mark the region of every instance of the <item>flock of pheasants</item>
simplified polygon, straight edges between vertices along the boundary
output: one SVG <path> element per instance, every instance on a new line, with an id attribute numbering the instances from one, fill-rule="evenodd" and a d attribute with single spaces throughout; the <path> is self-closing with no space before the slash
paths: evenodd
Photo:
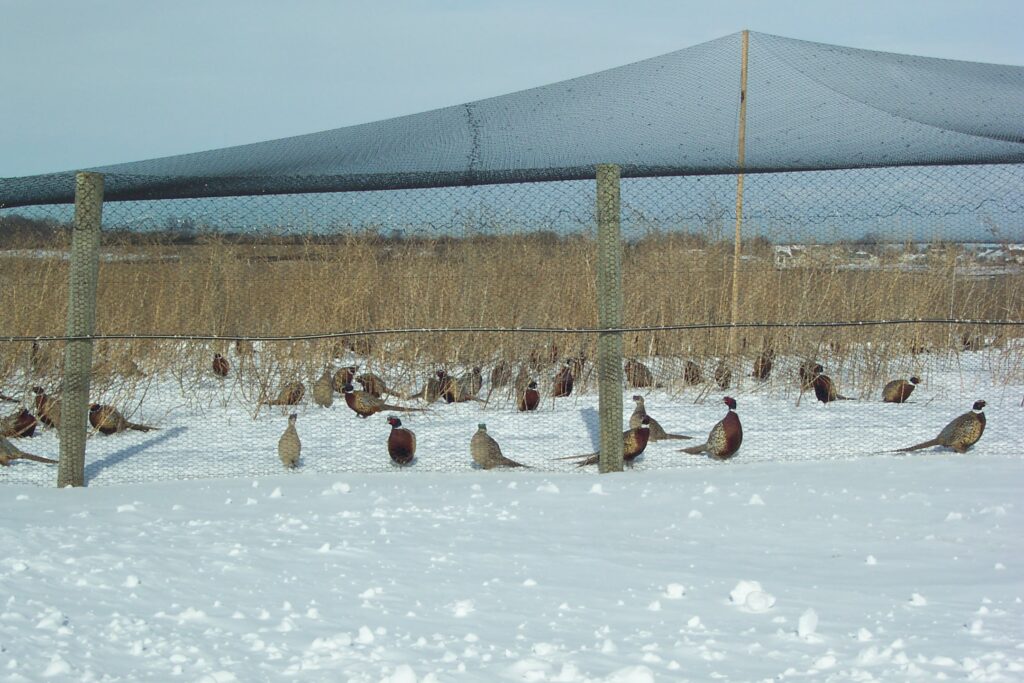
<path id="1" fill-rule="evenodd" d="M 329 368 L 312 384 L 312 401 L 322 407 L 332 406 L 336 392 L 342 395 L 348 408 L 362 419 L 381 412 L 406 412 L 427 410 L 387 403 L 382 396 L 393 394 L 380 377 L 371 373 L 356 374 L 358 366 L 348 366 L 332 372 Z M 59 427 L 61 401 L 38 386 L 32 388 L 35 414 L 24 406 L 0 420 L 0 466 L 19 459 L 47 463 L 58 461 L 22 451 L 8 439 L 34 436 L 37 426 Z M 403 398 L 424 400 L 428 405 L 440 400 L 450 403 L 478 401 L 484 383 L 480 366 L 459 377 L 438 369 L 419 392 Z M 951 420 L 934 439 L 893 452 L 905 452 L 942 445 L 962 454 L 980 439 L 985 428 L 984 401 L 975 401 L 972 410 Z M 720 461 L 733 457 L 742 445 L 743 433 L 735 399 L 728 396 L 723 399 L 729 411 L 713 426 L 704 443 L 679 450 L 691 454 L 705 454 Z M 624 462 L 630 466 L 651 441 L 692 439 L 688 436 L 668 433 L 646 411 L 643 396 L 633 395 L 636 406 L 623 437 Z M 513 379 L 511 363 L 500 361 L 490 372 L 491 389 L 512 386 L 518 411 L 536 411 L 542 399 L 537 383 L 523 365 Z M 470 441 L 470 455 L 479 468 L 526 467 L 504 456 L 499 445 L 488 433 L 482 422 Z M 391 461 L 398 466 L 409 466 L 415 461 L 416 435 L 396 417 L 390 416 L 387 448 Z M 841 395 L 821 364 L 811 361 L 798 368 L 802 390 L 812 391 L 821 403 L 850 399 Z M 149 431 L 157 428 L 128 421 L 115 407 L 94 403 L 89 408 L 89 422 L 97 433 L 108 435 L 128 430 Z M 278 456 L 285 468 L 296 468 L 300 463 L 301 443 L 296 426 L 297 414 L 292 413 L 278 444 Z M 583 371 L 583 357 L 568 358 L 552 380 L 551 397 L 559 398 L 571 395 L 576 377 Z M 627 386 L 640 389 L 658 386 L 649 367 L 632 358 L 624 364 Z M 921 381 L 915 377 L 887 382 L 882 393 L 883 402 L 904 403 Z M 262 400 L 260 404 L 284 406 L 300 404 L 307 390 L 301 381 L 285 383 L 275 398 Z M 772 369 L 772 355 L 764 353 L 754 361 L 752 376 L 762 381 L 768 378 Z M 216 353 L 210 367 L 214 375 L 224 379 L 231 371 L 230 363 L 222 354 Z M 683 377 L 689 385 L 702 382 L 699 365 L 688 360 Z M 714 373 L 716 383 L 724 390 L 731 381 L 731 371 L 721 362 Z M 561 459 L 575 460 L 580 467 L 598 463 L 598 454 L 590 453 Z M 251 348 L 238 347 L 240 353 L 251 352 Z M 0 393 L 0 400 L 17 401 Z M 360 384 L 361 390 L 354 389 L 353 382 Z"/>

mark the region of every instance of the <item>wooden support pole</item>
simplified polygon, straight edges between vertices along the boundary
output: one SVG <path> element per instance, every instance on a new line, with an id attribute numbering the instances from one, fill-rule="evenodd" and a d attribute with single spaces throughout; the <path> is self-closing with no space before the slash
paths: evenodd
<path id="1" fill-rule="evenodd" d="M 94 334 L 103 194 L 103 174 L 81 172 L 76 175 L 75 208 L 70 267 L 66 334 L 70 337 L 90 336 Z M 85 485 L 84 469 L 93 345 L 91 339 L 70 341 L 66 344 L 59 430 L 60 440 L 57 487 Z"/>
<path id="2" fill-rule="evenodd" d="M 736 341 L 739 299 L 739 271 L 741 255 L 741 232 L 743 212 L 743 196 L 745 152 L 748 58 L 749 31 L 745 29 L 742 33 L 740 98 L 738 144 L 738 166 L 740 170 L 737 176 L 736 213 L 732 283 L 731 312 L 731 326 L 728 339 L 727 352 L 730 356 L 736 352 Z"/>
<path id="3" fill-rule="evenodd" d="M 617 165 L 603 164 L 597 166 L 597 221 L 598 225 L 597 288 L 599 324 L 601 328 L 612 329 L 621 328 L 623 303 L 622 280 L 622 248 L 620 236 L 620 169 Z M 598 339 L 597 369 L 599 388 L 599 414 L 600 434 L 599 473 L 623 471 L 622 413 L 623 409 L 623 374 L 622 365 L 623 343 L 621 332 L 601 332 Z"/>

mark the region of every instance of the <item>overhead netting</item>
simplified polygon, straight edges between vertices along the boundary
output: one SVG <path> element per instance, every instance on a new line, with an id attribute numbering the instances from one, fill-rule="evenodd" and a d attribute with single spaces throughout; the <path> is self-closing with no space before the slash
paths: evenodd
<path id="1" fill-rule="evenodd" d="M 106 174 L 106 200 L 147 199 L 414 188 L 594 178 L 594 164 L 618 164 L 624 177 L 734 173 L 737 169 L 741 33 L 614 69 L 516 93 L 403 117 L 272 141 L 92 169 Z M 929 164 L 1013 163 L 1024 161 L 1021 112 L 1024 108 L 1024 68 L 876 52 L 749 33 L 745 169 L 748 173 Z M 69 172 L 2 180 L 0 206 L 72 201 L 73 174 Z"/>
<path id="2" fill-rule="evenodd" d="M 988 428 L 971 454 L 1015 457 L 1024 416 L 1024 218 L 1020 68 L 887 55 L 751 34 L 744 210 L 736 245 L 739 36 L 572 81 L 436 112 L 286 140 L 106 168 L 91 398 L 139 426 L 108 435 L 93 427 L 86 447 L 86 480 L 90 485 L 182 478 L 256 476 L 289 472 L 460 472 L 481 467 L 470 446 L 482 422 L 507 458 L 540 471 L 576 471 L 577 461 L 558 459 L 598 451 L 596 162 L 622 164 L 621 203 L 625 431 L 639 402 L 666 432 L 694 438 L 650 441 L 633 463 L 636 469 L 873 457 L 930 439 L 977 400 L 987 401 Z M 58 431 L 39 422 L 33 436 L 15 436 L 23 409 L 41 420 L 62 388 L 67 303 L 73 173 L 0 180 L 0 335 L 0 390 L 8 442 L 36 455 L 57 457 Z M 678 450 L 703 442 L 727 410 L 724 397 L 734 397 L 745 435 L 740 450 L 725 462 Z M 0 470 L 0 481 L 53 485 L 55 466 L 19 460 Z M 401 466 L 389 455 L 390 416 L 417 435 L 413 461 Z M 347 380 L 359 391 L 379 392 L 386 407 L 364 419 L 348 408 L 342 388 Z M 278 446 L 293 413 L 302 450 L 295 470 L 283 466 Z M 907 403 L 882 402 L 886 383 L 919 378 Z M 837 400 L 819 402 L 814 385 L 829 377 Z M 520 410 L 530 381 L 538 386 L 536 409 Z"/>

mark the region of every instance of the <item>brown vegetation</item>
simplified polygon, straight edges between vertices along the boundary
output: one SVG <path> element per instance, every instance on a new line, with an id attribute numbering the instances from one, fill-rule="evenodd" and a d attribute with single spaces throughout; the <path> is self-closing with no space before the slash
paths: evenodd
<path id="1" fill-rule="evenodd" d="M 190 244 L 174 244 L 151 235 L 117 241 L 108 235 L 100 268 L 96 333 L 241 336 L 264 337 L 400 328 L 477 327 L 596 327 L 596 247 L 591 235 L 563 236 L 536 234 L 429 239 L 388 239 L 366 234 L 335 234 L 328 238 L 251 239 L 203 237 Z M 900 269 L 899 250 L 883 253 L 873 270 L 826 267 L 776 268 L 770 245 L 761 239 L 745 250 L 741 274 L 740 321 L 787 322 L 931 318 L 1024 318 L 1024 276 L 1018 273 L 966 278 L 957 271 L 958 248 L 951 246 L 930 256 L 926 268 Z M 657 326 L 728 322 L 733 246 L 686 235 L 654 234 L 624 246 L 625 325 Z M 539 349 L 558 348 L 557 364 L 581 354 L 594 359 L 595 335 L 464 333 L 409 333 L 376 336 L 363 367 L 392 366 L 398 361 L 419 368 L 407 385 L 421 384 L 433 369 L 458 364 L 487 366 L 501 358 L 523 363 Z M 992 340 L 1022 333 L 1018 328 L 952 329 L 948 326 L 899 325 L 870 327 L 742 329 L 736 354 L 750 362 L 767 347 L 781 356 L 813 357 L 835 364 L 856 347 L 888 356 L 919 350 L 953 350 L 966 336 Z M 0 293 L 5 335 L 47 336 L 64 334 L 69 262 L 59 258 L 20 253 L 3 257 Z M 134 359 L 143 369 L 160 367 L 178 373 L 209 366 L 210 349 L 227 354 L 230 343 L 139 341 L 98 342 L 96 383 L 115 373 L 122 359 Z M 280 379 L 315 380 L 339 355 L 341 339 L 265 344 L 261 366 L 239 367 L 258 379 L 253 396 L 273 390 Z M 726 355 L 727 330 L 627 333 L 625 356 L 709 359 Z M 0 380 L 28 367 L 29 342 L 0 344 Z M 44 232 L 24 229 L 24 247 L 67 250 L 66 231 L 52 230 L 49 244 L 40 244 Z M 55 373 L 62 356 L 61 343 L 46 343 L 40 356 L 50 360 L 37 374 Z"/>

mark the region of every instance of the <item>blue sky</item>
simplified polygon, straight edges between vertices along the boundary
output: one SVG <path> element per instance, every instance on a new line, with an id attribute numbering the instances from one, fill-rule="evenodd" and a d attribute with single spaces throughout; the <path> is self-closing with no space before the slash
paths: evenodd
<path id="1" fill-rule="evenodd" d="M 714 3 L 678 0 L 590 1 L 349 1 L 179 0 L 172 2 L 28 0 L 0 0 L 0 94 L 0 178 L 67 170 L 221 147 L 317 131 L 456 104 L 577 76 L 683 48 L 744 29 L 869 49 L 987 62 L 1024 65 L 1024 2 L 997 0 L 972 2 L 891 0 L 850 2 L 744 1 Z"/>

